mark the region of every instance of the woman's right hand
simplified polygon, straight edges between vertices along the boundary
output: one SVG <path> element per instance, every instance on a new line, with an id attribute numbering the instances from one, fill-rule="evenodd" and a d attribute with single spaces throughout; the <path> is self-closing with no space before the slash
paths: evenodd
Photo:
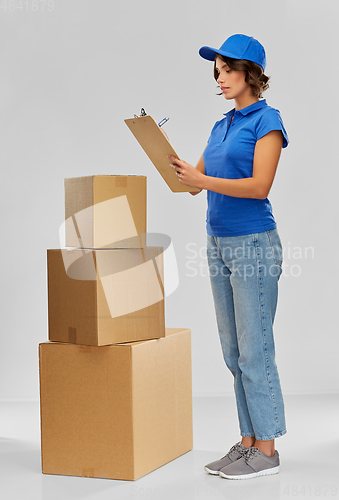
<path id="1" fill-rule="evenodd" d="M 200 172 L 204 174 L 205 172 L 205 170 L 203 158 L 203 154 L 202 153 L 201 157 L 198 162 L 195 168 L 200 171 Z M 193 196 L 194 196 L 198 194 L 203 190 L 201 188 L 199 191 L 195 192 L 188 192 Z M 205 149 L 207 147 L 206 145 Z"/>

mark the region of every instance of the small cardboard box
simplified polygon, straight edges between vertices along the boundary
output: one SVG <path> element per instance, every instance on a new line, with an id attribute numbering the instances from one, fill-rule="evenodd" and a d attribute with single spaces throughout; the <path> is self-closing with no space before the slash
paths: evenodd
<path id="1" fill-rule="evenodd" d="M 147 178 L 143 176 L 131 175 L 95 175 L 86 177 L 66 178 L 64 182 L 65 188 L 65 247 L 96 248 L 138 248 L 146 246 L 147 188 L 146 184 Z"/>
<path id="2" fill-rule="evenodd" d="M 192 412 L 191 338 L 191 329 L 166 328 L 166 337 L 159 339 L 97 347 L 54 342 L 39 343 L 41 435 L 42 473 L 51 474 L 126 480 L 135 480 L 193 449 Z"/>
<path id="3" fill-rule="evenodd" d="M 165 331 L 163 247 L 146 247 L 144 248 L 112 249 L 51 249 L 47 250 L 49 340 L 96 346 L 164 337 Z"/>

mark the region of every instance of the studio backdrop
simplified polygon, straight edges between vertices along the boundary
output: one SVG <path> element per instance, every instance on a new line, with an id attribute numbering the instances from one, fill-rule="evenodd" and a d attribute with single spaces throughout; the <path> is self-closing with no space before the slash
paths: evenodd
<path id="1" fill-rule="evenodd" d="M 38 344 L 48 339 L 47 290 L 47 249 L 60 248 L 59 229 L 64 221 L 64 178 L 106 174 L 142 175 L 147 177 L 147 232 L 165 235 L 171 246 L 166 279 L 172 279 L 165 300 L 166 327 L 191 328 L 193 396 L 233 394 L 233 380 L 222 358 L 206 261 L 206 190 L 195 196 L 171 192 L 124 122 L 143 108 L 158 121 L 167 116 L 171 119 L 163 126 L 177 152 L 188 163 L 195 165 L 203 152 L 212 127 L 235 103 L 220 96 L 213 75 L 213 64 L 201 58 L 197 52 L 202 45 L 218 47 L 232 34 L 242 33 L 256 37 L 265 46 L 270 87 L 264 95 L 269 105 L 280 110 L 291 144 L 283 150 L 273 186 L 269 195 L 284 250 L 283 272 L 279 284 L 279 299 L 275 322 L 276 356 L 284 394 L 338 393 L 337 351 L 339 346 L 337 329 L 338 269 L 335 256 L 338 245 L 337 220 L 337 131 L 338 82 L 337 48 L 339 44 L 337 25 L 337 4 L 332 0 L 237 0 L 171 0 L 44 0 L 23 2 L 2 0 L 0 12 L 0 137 L 1 187 L 1 312 L 0 399 L 39 399 Z"/>

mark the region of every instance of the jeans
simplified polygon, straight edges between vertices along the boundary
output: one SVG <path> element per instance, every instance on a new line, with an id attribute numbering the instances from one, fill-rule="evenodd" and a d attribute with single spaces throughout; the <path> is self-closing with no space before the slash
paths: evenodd
<path id="1" fill-rule="evenodd" d="M 234 386 L 241 436 L 254 436 L 259 440 L 270 440 L 286 434 L 286 430 L 283 397 L 275 357 L 273 327 L 278 295 L 278 283 L 282 270 L 282 246 L 277 228 L 263 232 L 231 237 L 217 237 L 207 234 L 207 259 L 218 329 L 224 361 L 234 377 Z"/>

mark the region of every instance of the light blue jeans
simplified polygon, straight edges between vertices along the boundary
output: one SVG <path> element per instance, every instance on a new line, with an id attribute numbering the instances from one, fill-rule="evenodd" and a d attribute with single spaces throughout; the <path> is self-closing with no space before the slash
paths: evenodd
<path id="1" fill-rule="evenodd" d="M 224 360 L 234 377 L 234 386 L 241 436 L 254 436 L 259 440 L 270 440 L 284 435 L 286 431 L 283 397 L 275 357 L 273 327 L 278 295 L 278 283 L 282 270 L 283 252 L 278 230 L 274 228 L 263 232 L 231 237 L 217 237 L 207 234 L 207 255 L 209 272 L 219 334 Z"/>

